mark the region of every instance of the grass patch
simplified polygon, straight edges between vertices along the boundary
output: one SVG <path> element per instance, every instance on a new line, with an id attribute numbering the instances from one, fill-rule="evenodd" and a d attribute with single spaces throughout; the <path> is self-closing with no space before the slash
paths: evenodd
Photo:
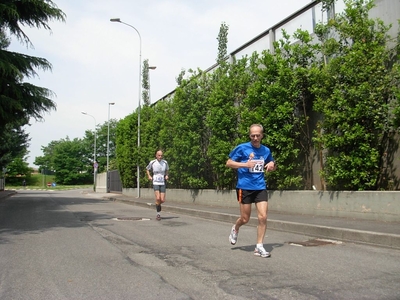
<path id="1" fill-rule="evenodd" d="M 44 175 L 35 173 L 28 177 L 18 177 L 6 178 L 5 187 L 6 189 L 10 190 L 10 189 L 14 190 L 27 189 L 42 189 L 57 190 L 80 189 L 93 189 L 93 184 L 85 185 L 60 185 L 55 182 L 55 175 Z M 24 178 L 26 182 L 26 186 L 23 185 Z"/>
<path id="2" fill-rule="evenodd" d="M 22 185 L 17 186 L 9 185 L 6 184 L 5 188 L 8 190 L 21 190 L 25 189 L 34 190 L 44 190 L 42 189 L 51 190 L 62 190 L 81 189 L 93 189 L 93 185 L 63 185 L 49 186 L 51 187 L 45 186 L 47 187 L 39 186 L 33 186 L 27 185 L 26 187 L 20 186 Z"/>

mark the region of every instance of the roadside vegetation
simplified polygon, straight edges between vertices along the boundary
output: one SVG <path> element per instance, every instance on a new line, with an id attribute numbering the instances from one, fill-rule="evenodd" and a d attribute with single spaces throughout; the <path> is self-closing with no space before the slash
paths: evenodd
<path id="1" fill-rule="evenodd" d="M 110 169 L 118 169 L 124 188 L 135 188 L 138 175 L 141 186 L 148 184 L 144 169 L 156 149 L 163 149 L 165 158 L 171 166 L 169 188 L 233 190 L 236 180 L 236 172 L 225 167 L 227 155 L 238 143 L 248 141 L 247 130 L 252 123 L 262 124 L 265 129 L 264 143 L 271 148 L 278 165 L 277 171 L 267 175 L 269 189 L 278 190 L 313 189 L 316 171 L 319 173 L 321 190 L 398 190 L 400 186 L 399 170 L 400 118 L 400 32 L 395 36 L 388 35 L 392 25 L 368 16 L 375 4 L 373 0 L 344 0 L 346 6 L 343 12 L 316 26 L 312 33 L 300 29 L 291 35 L 283 31 L 283 38 L 275 42 L 273 51 L 265 51 L 227 62 L 228 25 L 222 23 L 218 36 L 217 67 L 210 72 L 199 70 L 184 70 L 176 77 L 177 89 L 169 97 L 150 106 L 145 59 L 143 73 L 143 106 L 120 121 L 113 120 L 110 129 Z M 105 171 L 107 155 L 107 124 L 97 126 L 94 131 L 86 130 L 84 138 L 71 140 L 66 137 L 43 146 L 43 155 L 34 160 L 41 173 L 52 174 L 57 185 L 93 184 L 93 160 L 99 163 L 98 173 Z M 3 126 L 14 126 L 14 132 L 3 127 L 1 132 L 12 132 L 23 140 L 10 144 L 6 141 L 17 141 L 16 136 L 0 136 L 0 167 L 5 167 L 7 176 L 28 176 L 30 171 L 24 160 L 28 138 L 20 129 L 27 117 L 40 117 L 40 112 L 54 109 L 54 103 L 40 93 L 43 102 L 39 110 L 23 115 L 17 123 L 8 123 Z M 48 30 L 47 22 L 51 19 L 63 20 L 64 16 L 51 1 L 45 1 L 48 6 L 43 13 L 48 16 L 39 23 Z M 34 75 L 33 67 L 51 67 L 46 61 L 39 60 L 39 65 L 29 64 L 29 72 L 22 72 L 23 76 L 9 78 L 22 84 L 22 78 Z M 330 11 L 334 0 L 323 0 L 322 7 L 325 12 Z M 2 29 L 2 54 L 6 55 L 7 39 Z M 5 22 L 0 29 L 11 25 L 11 34 L 18 34 L 18 28 Z M 93 158 L 94 140 L 95 135 L 98 139 L 97 155 Z M 137 138 L 139 112 L 141 139 L 139 149 Z M 8 97 L 7 92 L 0 90 L 0 97 Z M 39 4 L 44 2 L 37 0 L 23 3 Z M 136 173 L 137 164 L 142 172 Z M 11 148 L 17 144 L 23 148 Z"/>
<path id="2" fill-rule="evenodd" d="M 151 106 L 146 105 L 140 110 L 141 126 L 141 148 L 136 147 L 136 139 L 138 111 L 121 120 L 116 127 L 117 165 L 124 187 L 137 187 L 136 164 L 143 170 L 157 148 L 161 148 L 172 169 L 168 187 L 187 189 L 232 189 L 236 185 L 235 172 L 225 167 L 228 154 L 237 143 L 248 141 L 248 128 L 253 123 L 263 124 L 265 131 L 264 143 L 270 147 L 278 164 L 278 170 L 268 175 L 268 189 L 277 190 L 313 189 L 314 173 L 319 172 L 321 190 L 396 190 L 400 188 L 399 167 L 400 83 L 400 35 L 390 37 L 389 32 L 393 24 L 385 24 L 382 20 L 369 18 L 369 12 L 374 6 L 374 1 L 362 0 L 345 0 L 346 9 L 323 24 L 317 24 L 313 33 L 298 29 L 292 36 L 283 31 L 283 38 L 274 44 L 274 51 L 265 51 L 233 61 L 226 62 L 228 29 L 227 24 L 222 24 L 218 37 L 217 67 L 211 71 L 193 70 L 183 71 L 177 78 L 178 86 L 173 95 Z M 326 12 L 335 1 L 321 1 Z M 139 174 L 141 185 L 147 183 L 144 174 Z"/>
<path id="3" fill-rule="evenodd" d="M 31 1 L 3 1 L 0 5 L 0 118 L 0 172 L 4 170 L 10 163 L 17 159 L 25 160 L 30 139 L 24 128 L 31 119 L 38 121 L 42 120 L 44 114 L 56 109 L 56 103 L 52 100 L 54 93 L 49 89 L 31 84 L 26 80 L 37 77 L 37 70 L 51 71 L 52 67 L 51 63 L 44 58 L 36 57 L 8 51 L 12 38 L 29 47 L 35 46 L 24 32 L 24 26 L 52 31 L 49 22 L 54 20 L 59 21 L 65 21 L 65 14 L 51 1 L 33 0 Z"/>
<path id="4" fill-rule="evenodd" d="M 6 189 L 10 190 L 31 189 L 37 189 L 56 190 L 79 189 L 93 189 L 93 185 L 62 185 L 58 184 L 55 180 L 55 175 L 46 175 L 34 173 L 29 176 L 17 177 L 7 177 L 6 182 Z M 23 183 L 25 179 L 25 184 Z"/>

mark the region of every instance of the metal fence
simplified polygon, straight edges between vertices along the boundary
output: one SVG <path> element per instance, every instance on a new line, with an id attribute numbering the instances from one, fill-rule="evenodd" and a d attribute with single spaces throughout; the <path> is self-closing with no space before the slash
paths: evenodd
<path id="1" fill-rule="evenodd" d="M 108 174 L 107 178 L 108 182 L 107 186 L 108 188 L 108 193 L 122 193 L 122 184 L 118 170 L 111 170 L 113 171 L 109 171 Z"/>

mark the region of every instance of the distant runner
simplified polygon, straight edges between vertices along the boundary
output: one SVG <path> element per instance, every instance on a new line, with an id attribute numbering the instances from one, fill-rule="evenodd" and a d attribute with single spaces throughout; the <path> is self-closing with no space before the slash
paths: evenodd
<path id="1" fill-rule="evenodd" d="M 146 167 L 146 172 L 149 180 L 153 181 L 153 187 L 155 195 L 155 201 L 157 214 L 156 217 L 157 220 L 161 220 L 161 204 L 165 202 L 166 184 L 167 179 L 168 181 L 168 177 L 169 167 L 167 161 L 163 160 L 163 153 L 161 150 L 157 150 L 155 154 L 156 159 L 152 160 Z"/>

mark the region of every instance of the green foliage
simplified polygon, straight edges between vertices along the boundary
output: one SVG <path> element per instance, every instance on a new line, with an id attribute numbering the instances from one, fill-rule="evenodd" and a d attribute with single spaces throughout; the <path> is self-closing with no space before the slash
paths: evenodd
<path id="1" fill-rule="evenodd" d="M 210 106 L 206 120 L 209 133 L 209 146 L 207 151 L 207 155 L 210 166 L 210 171 L 213 177 L 212 180 L 213 184 L 212 187 L 220 189 L 227 188 L 233 188 L 236 183 L 236 173 L 231 169 L 226 168 L 225 164 L 228 157 L 227 156 L 232 149 L 238 139 L 238 135 L 237 130 L 240 123 L 239 115 L 240 109 L 251 79 L 249 75 L 246 71 L 247 61 L 245 58 L 237 62 L 235 61 L 230 65 L 225 64 L 213 73 L 213 86 L 211 91 L 209 100 Z"/>
<path id="2" fill-rule="evenodd" d="M 254 54 L 250 61 L 250 69 L 255 79 L 248 91 L 248 96 L 244 102 L 244 109 L 242 109 L 242 121 L 246 129 L 253 123 L 261 123 L 265 129 L 265 143 L 272 149 L 279 168 L 276 172 L 269 174 L 269 185 L 279 189 L 296 189 L 304 187 L 310 190 L 312 183 L 312 146 L 309 119 L 313 97 L 309 90 L 309 75 L 313 67 L 316 54 L 316 47 L 311 44 L 312 40 L 310 35 L 306 32 L 299 30 L 293 34 L 298 43 L 291 44 L 289 35 L 284 32 L 284 39 L 275 44 L 275 53 L 264 52 L 261 57 Z"/>
<path id="3" fill-rule="evenodd" d="M 149 66 L 148 59 L 147 59 L 143 61 L 142 74 L 142 98 L 144 106 L 146 106 L 150 105 L 150 91 L 149 72 Z"/>
<path id="4" fill-rule="evenodd" d="M 0 129 L 6 124 L 18 120 L 26 120 L 30 117 L 37 119 L 42 119 L 42 113 L 55 108 L 55 103 L 48 98 L 52 96 L 52 91 L 45 88 L 38 87 L 22 81 L 25 78 L 35 77 L 37 68 L 45 70 L 51 69 L 51 65 L 46 59 L 29 56 L 5 50 L 9 45 L 9 39 L 5 33 L 8 32 L 12 35 L 16 36 L 20 41 L 32 45 L 28 37 L 20 27 L 24 26 L 42 28 L 50 30 L 48 22 L 53 19 L 64 21 L 65 16 L 63 12 L 57 8 L 52 1 L 12 1 L 8 0 L 1 3 L 0 8 L 0 34 L 1 38 L 0 61 L 0 72 L 1 76 L 0 93 Z"/>
<path id="5" fill-rule="evenodd" d="M 39 172 L 43 169 L 50 170 L 57 170 L 59 167 L 55 161 L 55 154 L 60 150 L 61 146 L 60 144 L 67 144 L 66 148 L 72 148 L 70 150 L 72 155 L 79 155 L 74 163 L 83 162 L 82 172 L 94 175 L 93 174 L 93 162 L 95 138 L 96 134 L 96 160 L 98 163 L 98 172 L 101 173 L 106 171 L 107 161 L 107 147 L 108 125 L 107 121 L 102 124 L 97 126 L 95 130 L 86 130 L 83 139 L 76 139 L 70 142 L 68 138 L 56 141 L 52 141 L 46 146 L 42 146 L 43 156 L 36 157 L 34 163 L 35 165 L 39 166 Z M 109 166 L 110 170 L 116 169 L 116 134 L 117 120 L 113 119 L 110 119 L 109 129 Z M 79 151 L 77 151 L 78 148 L 74 146 L 75 143 L 79 144 Z M 73 169 L 80 169 L 82 168 L 74 165 Z"/>
<path id="6" fill-rule="evenodd" d="M 373 6 L 373 1 L 345 0 L 346 8 L 343 13 L 316 27 L 317 41 L 314 35 L 299 29 L 291 37 L 283 31 L 283 38 L 274 44 L 273 52 L 266 51 L 239 59 L 226 60 L 228 26 L 222 23 L 218 38 L 218 66 L 206 73 L 200 70 L 182 71 L 177 77 L 178 87 L 170 97 L 153 105 L 147 103 L 116 124 L 113 154 L 124 188 L 136 187 L 138 175 L 141 186 L 151 186 L 145 175 L 145 168 L 159 148 L 170 165 L 169 187 L 189 189 L 213 188 L 220 189 L 233 189 L 236 183 L 235 172 L 225 166 L 230 151 L 239 143 L 248 141 L 248 127 L 254 123 L 263 124 L 265 131 L 264 144 L 270 147 L 278 164 L 278 171 L 267 174 L 269 189 L 312 189 L 315 171 L 320 171 L 323 181 L 323 189 L 338 190 L 370 190 L 398 188 L 400 182 L 394 166 L 399 145 L 400 107 L 400 33 L 396 42 L 387 35 L 389 27 L 379 20 L 369 20 L 368 13 Z M 45 157 L 36 158 L 39 164 L 53 170 L 68 170 L 72 174 L 60 173 L 70 182 L 77 181 L 80 175 L 90 177 L 94 133 L 88 130 L 83 141 L 57 141 L 44 148 Z M 105 163 L 104 125 L 95 129 L 99 139 L 98 158 L 101 166 Z M 331 10 L 334 0 L 321 2 L 324 10 Z M 140 147 L 138 147 L 138 120 L 140 112 Z M 143 89 L 149 86 L 144 75 Z M 138 165 L 141 173 L 136 173 Z"/>
<path id="7" fill-rule="evenodd" d="M 44 155 L 39 157 L 36 157 L 34 163 L 35 165 L 39 166 L 40 169 L 48 169 L 52 170 L 55 169 L 54 164 L 54 154 L 58 145 L 63 142 L 60 140 L 58 141 L 52 141 L 46 146 L 42 146 L 41 149 L 42 150 Z"/>
<path id="8" fill-rule="evenodd" d="M 92 173 L 87 172 L 87 160 L 85 156 L 87 152 L 83 146 L 81 139 L 68 140 L 70 139 L 65 139 L 57 146 L 53 155 L 53 160 L 55 175 L 55 180 L 60 184 L 70 185 L 75 184 L 87 184 L 91 182 L 93 177 Z"/>
<path id="9" fill-rule="evenodd" d="M 21 157 L 16 157 L 12 162 L 7 165 L 7 173 L 6 171 L 7 176 L 15 176 L 19 175 L 30 176 L 32 172 L 32 171 L 31 167 L 30 169 L 28 163 Z"/>
<path id="10" fill-rule="evenodd" d="M 118 146 L 116 150 L 117 160 L 117 164 L 121 179 L 124 187 L 132 187 L 136 186 L 136 167 L 138 162 L 137 139 L 137 114 L 131 114 L 126 117 L 122 120 L 118 122 L 116 130 L 116 143 Z"/>
<path id="11" fill-rule="evenodd" d="M 172 103 L 174 111 L 172 119 L 174 125 L 173 148 L 168 151 L 169 163 L 174 166 L 175 174 L 173 181 L 174 185 L 179 188 L 204 188 L 210 185 L 211 181 L 207 168 L 208 168 L 206 153 L 207 153 L 208 141 L 206 137 L 208 133 L 205 123 L 205 118 L 208 111 L 208 75 L 200 71 L 193 73 L 192 79 L 182 81 L 183 87 L 179 87 L 176 91 Z"/>
<path id="12" fill-rule="evenodd" d="M 367 190 L 386 189 L 391 176 L 382 169 L 391 168 L 385 160 L 392 159 L 386 155 L 393 142 L 395 125 L 390 113 L 391 104 L 397 105 L 390 99 L 395 99 L 399 90 L 398 61 L 392 63 L 388 49 L 387 43 L 390 38 L 386 35 L 389 28 L 379 20 L 368 19 L 368 12 L 373 6 L 373 1 L 346 1 L 346 8 L 344 13 L 337 16 L 326 25 L 321 25 L 317 32 L 320 37 L 323 55 L 328 58 L 328 63 L 315 73 L 315 82 L 312 87 L 316 97 L 314 109 L 324 115 L 319 125 L 322 133 L 314 139 L 325 154 L 325 164 L 321 173 L 330 189 Z"/>
<path id="13" fill-rule="evenodd" d="M 6 185 L 8 189 L 11 187 L 15 186 L 16 187 L 23 187 L 24 185 L 23 181 L 25 180 L 26 185 L 28 185 L 31 181 L 32 183 L 32 178 L 29 176 L 16 176 L 6 175 L 5 178 Z"/>
<path id="14" fill-rule="evenodd" d="M 55 177 L 54 175 L 50 175 L 43 172 L 44 173 L 39 173 L 33 174 L 28 178 L 26 180 L 27 188 L 46 188 L 48 187 L 48 183 L 56 183 L 57 187 L 58 186 L 60 185 L 56 182 Z"/>
<path id="15" fill-rule="evenodd" d="M 2 132 L 0 134 L 0 167 L 6 166 L 10 163 L 16 158 L 23 156 L 26 152 L 28 146 L 29 138 L 28 136 L 22 128 L 21 124 L 19 124 L 15 121 L 14 123 L 10 123 L 5 125 Z"/>
<path id="16" fill-rule="evenodd" d="M 23 26 L 41 28 L 48 30 L 52 30 L 48 24 L 52 20 L 65 21 L 65 14 L 50 0 L 32 0 L 28 1 L 18 0 L 3 0 L 0 6 L 1 24 L 0 28 L 7 27 L 12 35 L 14 35 L 21 41 L 30 44 L 30 41 L 28 37 L 20 27 Z"/>
<path id="17" fill-rule="evenodd" d="M 218 48 L 217 63 L 222 64 L 225 62 L 225 59 L 227 55 L 228 33 L 229 26 L 225 23 L 223 22 L 220 27 L 220 30 L 217 38 L 218 42 Z"/>
<path id="18" fill-rule="evenodd" d="M 171 168 L 170 188 L 205 188 L 232 189 L 235 184 L 235 172 L 225 167 L 229 152 L 238 144 L 248 140 L 248 128 L 253 123 L 261 123 L 265 129 L 264 143 L 271 148 L 278 165 L 278 171 L 268 174 L 269 189 L 312 189 L 313 175 L 318 162 L 327 189 L 387 189 L 391 181 L 396 186 L 393 164 L 400 121 L 399 39 L 394 47 L 388 47 L 387 27 L 380 20 L 370 20 L 367 16 L 373 1 L 346 1 L 347 8 L 344 13 L 336 16 L 326 24 L 320 24 L 315 28 L 321 43 L 316 43 L 313 36 L 305 31 L 297 30 L 292 37 L 283 32 L 283 39 L 274 44 L 274 53 L 265 52 L 229 62 L 225 60 L 228 27 L 223 23 L 220 28 L 217 61 L 219 66 L 206 74 L 201 71 L 190 71 L 185 79 L 186 72 L 182 71 L 177 78 L 178 87 L 172 97 L 142 110 L 142 130 L 141 147 L 138 154 L 135 139 L 137 114 L 130 116 L 119 124 L 117 134 L 117 159 L 125 187 L 135 187 L 135 163 L 139 160 L 142 171 L 156 150 L 162 148 Z M 322 1 L 323 10 L 331 10 L 334 1 Z M 144 179 L 141 184 L 149 182 Z"/>
<path id="19" fill-rule="evenodd" d="M 44 156 L 36 158 L 34 163 L 40 166 L 40 170 L 52 170 L 55 174 L 55 179 L 57 183 L 66 185 L 79 184 L 88 184 L 93 182 L 92 164 L 88 155 L 85 145 L 81 139 L 77 139 L 71 140 L 67 137 L 58 141 L 53 141 L 49 143 L 47 147 L 42 147 L 44 154 Z"/>
<path id="20" fill-rule="evenodd" d="M 322 0 L 321 3 L 323 12 L 324 11 L 326 11 L 332 8 L 332 7 L 337 0 Z"/>
<path id="21" fill-rule="evenodd" d="M 105 172 L 107 168 L 107 145 L 108 127 L 108 123 L 106 120 L 103 124 L 99 124 L 96 128 L 96 159 L 98 163 L 98 173 Z M 118 121 L 115 119 L 110 119 L 109 130 L 109 163 L 116 159 L 116 148 L 115 144 L 116 138 L 116 129 Z M 85 144 L 86 155 L 87 159 L 93 162 L 94 140 L 94 131 L 86 131 L 83 141 Z M 90 166 L 90 170 L 92 170 L 92 166 Z"/>
<path id="22" fill-rule="evenodd" d="M 21 177 L 22 176 L 8 177 L 5 179 L 7 188 L 10 189 L 20 189 L 24 188 L 29 189 L 42 189 L 61 190 L 78 189 L 83 188 L 87 189 L 92 187 L 92 185 L 65 185 L 57 183 L 55 179 L 55 175 L 51 175 L 44 173 L 33 173 L 29 176 Z M 26 181 L 26 187 L 23 186 L 23 182 L 24 178 Z M 51 185 L 55 182 L 55 186 Z"/>
<path id="23" fill-rule="evenodd" d="M 392 86 L 393 88 L 394 100 L 393 102 L 395 103 L 392 108 L 393 112 L 394 123 L 396 128 L 400 128 L 400 89 L 398 85 L 396 85 L 396 82 L 400 82 L 400 64 L 398 63 L 393 65 L 393 77 L 394 77 Z M 395 44 L 392 51 L 390 52 L 392 61 L 396 61 L 399 62 L 400 60 L 400 18 L 398 21 L 398 26 L 399 30 Z"/>
<path id="24" fill-rule="evenodd" d="M 16 36 L 19 41 L 28 45 L 33 46 L 21 27 L 30 27 L 43 28 L 50 31 L 48 23 L 52 20 L 59 20 L 64 21 L 65 15 L 52 1 L 35 0 L 27 1 L 3 0 L 0 5 L 0 125 L 0 140 L 7 140 L 7 143 L 2 144 L 2 150 L 8 150 L 7 158 L 3 153 L 0 153 L 0 167 L 3 167 L 15 157 L 20 154 L 14 151 L 18 147 L 17 143 L 20 142 L 20 146 L 26 150 L 27 144 L 27 138 L 22 129 L 23 126 L 27 124 L 29 119 L 41 120 L 43 113 L 48 112 L 55 109 L 56 105 L 50 98 L 54 96 L 52 91 L 42 87 L 39 87 L 23 81 L 27 78 L 31 78 L 37 76 L 36 69 L 51 70 L 51 64 L 45 59 L 7 51 L 11 38 L 6 35 Z M 14 143 L 10 142 L 8 131 L 10 128 L 18 138 Z"/>

